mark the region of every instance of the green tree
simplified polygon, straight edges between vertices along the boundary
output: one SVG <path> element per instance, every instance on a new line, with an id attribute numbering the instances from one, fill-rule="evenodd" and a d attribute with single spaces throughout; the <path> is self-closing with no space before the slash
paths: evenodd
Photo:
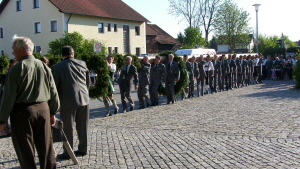
<path id="1" fill-rule="evenodd" d="M 245 44 L 249 43 L 250 39 L 249 38 L 250 29 L 248 26 L 249 17 L 249 13 L 240 8 L 234 3 L 230 0 L 226 0 L 223 5 L 219 8 L 214 18 L 213 26 L 214 28 L 214 32 L 218 39 L 219 43 L 228 44 L 229 48 L 230 46 L 231 51 L 234 51 L 235 47 L 240 46 L 245 46 Z"/>
<path id="2" fill-rule="evenodd" d="M 55 55 L 56 56 L 60 56 L 61 54 L 61 50 L 63 46 L 72 46 L 75 52 L 74 51 L 75 58 L 80 59 L 80 56 L 83 54 L 93 54 L 93 43 L 98 41 L 94 39 L 84 39 L 84 38 L 80 33 L 76 32 L 69 33 L 65 32 L 64 36 L 60 38 L 50 42 L 49 45 L 50 51 L 49 49 L 49 54 Z M 104 46 L 102 42 L 102 52 L 99 54 L 106 54 L 105 45 Z"/>
<path id="3" fill-rule="evenodd" d="M 6 72 L 7 67 L 8 69 L 9 64 L 9 60 L 8 55 L 4 54 L 3 57 L 1 54 L 0 57 L 0 75 L 4 75 Z"/>
<path id="4" fill-rule="evenodd" d="M 182 44 L 181 48 L 186 49 L 190 49 L 195 47 L 195 45 L 202 46 L 206 45 L 205 44 L 205 41 L 203 37 L 202 38 L 202 34 L 198 28 L 189 27 L 184 30 L 184 33 L 181 33 L 181 31 L 178 35 L 178 41 Z"/>
<path id="5" fill-rule="evenodd" d="M 296 59 L 297 60 L 296 65 L 294 68 L 293 73 L 293 79 L 296 83 L 295 87 L 298 88 L 300 88 L 300 60 L 299 62 L 300 58 L 298 55 Z"/>
<path id="6" fill-rule="evenodd" d="M 218 46 L 218 42 L 216 38 L 216 37 L 213 36 L 211 40 L 209 42 L 209 48 L 214 49 L 217 51 Z"/>

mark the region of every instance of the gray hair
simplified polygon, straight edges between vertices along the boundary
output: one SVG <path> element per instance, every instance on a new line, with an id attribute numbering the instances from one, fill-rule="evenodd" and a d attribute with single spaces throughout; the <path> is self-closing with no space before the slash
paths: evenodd
<path id="1" fill-rule="evenodd" d="M 32 53 L 34 48 L 34 43 L 31 41 L 32 40 L 26 37 L 19 37 L 15 34 L 12 38 L 13 43 L 15 43 L 16 47 L 21 48 L 19 47 L 23 47 L 28 53 Z"/>
<path id="2" fill-rule="evenodd" d="M 168 59 L 171 55 L 173 59 L 174 57 L 174 55 L 173 54 L 169 54 L 168 57 Z"/>
<path id="3" fill-rule="evenodd" d="M 128 59 L 132 60 L 132 57 L 130 56 L 126 56 L 126 59 L 130 58 Z"/>
<path id="4" fill-rule="evenodd" d="M 149 59 L 147 55 L 146 55 L 142 58 L 146 58 Z"/>

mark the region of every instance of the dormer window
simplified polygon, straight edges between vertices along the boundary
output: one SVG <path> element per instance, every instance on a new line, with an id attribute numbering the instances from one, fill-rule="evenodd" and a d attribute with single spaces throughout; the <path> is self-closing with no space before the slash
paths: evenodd
<path id="1" fill-rule="evenodd" d="M 22 4 L 21 0 L 16 0 L 16 11 L 22 11 Z"/>
<path id="2" fill-rule="evenodd" d="M 40 6 L 40 0 L 33 0 L 33 8 L 39 8 Z"/>

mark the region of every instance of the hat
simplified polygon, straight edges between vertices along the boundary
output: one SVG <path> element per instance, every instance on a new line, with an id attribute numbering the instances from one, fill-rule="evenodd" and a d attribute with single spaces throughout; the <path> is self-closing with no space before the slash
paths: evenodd
<path id="1" fill-rule="evenodd" d="M 62 56 L 67 56 L 72 54 L 73 52 L 73 48 L 70 46 L 64 46 L 62 49 Z"/>

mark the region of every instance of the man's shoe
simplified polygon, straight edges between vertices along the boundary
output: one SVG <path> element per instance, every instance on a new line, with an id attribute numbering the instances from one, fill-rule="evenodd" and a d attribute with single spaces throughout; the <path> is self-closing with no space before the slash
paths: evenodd
<path id="1" fill-rule="evenodd" d="M 176 103 L 174 102 L 176 101 L 172 100 L 172 104 Z"/>
<path id="2" fill-rule="evenodd" d="M 146 107 L 143 106 L 141 106 L 137 109 L 144 109 Z"/>
<path id="3" fill-rule="evenodd" d="M 88 154 L 86 152 L 74 151 L 75 156 L 84 156 Z"/>
<path id="4" fill-rule="evenodd" d="M 168 101 L 167 104 L 170 104 L 170 101 Z"/>
<path id="5" fill-rule="evenodd" d="M 114 110 L 114 114 L 117 114 L 119 110 L 119 108 L 118 108 Z"/>
<path id="6" fill-rule="evenodd" d="M 147 102 L 146 101 L 146 106 L 149 107 L 151 105 Z"/>
<path id="7" fill-rule="evenodd" d="M 155 103 L 153 103 L 149 106 L 155 106 Z"/>
<path id="8" fill-rule="evenodd" d="M 108 113 L 104 116 L 107 117 L 113 115 L 109 112 L 111 111 L 107 112 Z"/>
<path id="9" fill-rule="evenodd" d="M 58 159 L 70 159 L 70 156 L 67 154 L 60 154 L 55 157 Z"/>
<path id="10" fill-rule="evenodd" d="M 133 107 L 130 107 L 130 111 L 133 111 Z"/>

